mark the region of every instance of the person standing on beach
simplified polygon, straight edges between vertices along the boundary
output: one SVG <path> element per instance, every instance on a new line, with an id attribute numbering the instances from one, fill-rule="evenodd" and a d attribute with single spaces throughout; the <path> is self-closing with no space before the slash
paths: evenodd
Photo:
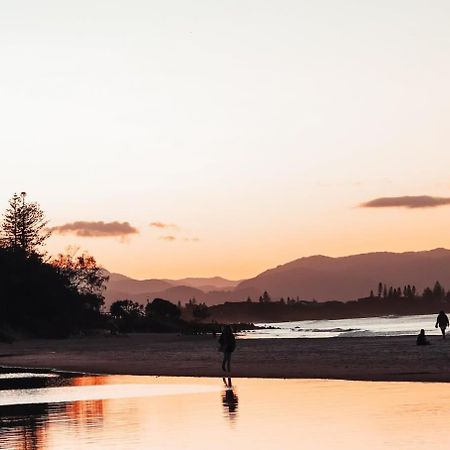
<path id="1" fill-rule="evenodd" d="M 442 338 L 445 339 L 446 333 L 446 328 L 450 325 L 448 317 L 441 309 L 436 321 L 435 328 L 440 328 L 442 333 Z"/>
<path id="2" fill-rule="evenodd" d="M 230 325 L 226 325 L 223 330 L 221 335 L 219 339 L 219 351 L 223 352 L 222 370 L 230 372 L 231 370 L 231 353 L 235 350 L 236 344 L 235 338 L 232 329 Z"/>

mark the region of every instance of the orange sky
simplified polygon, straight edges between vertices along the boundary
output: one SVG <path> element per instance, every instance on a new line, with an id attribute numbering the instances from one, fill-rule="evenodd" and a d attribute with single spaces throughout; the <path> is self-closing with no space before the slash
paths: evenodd
<path id="1" fill-rule="evenodd" d="M 449 3 L 438 1 L 431 7 L 419 1 L 401 2 L 362 2 L 321 0 L 312 4 L 291 1 L 259 3 L 247 0 L 224 4 L 170 1 L 162 4 L 133 0 L 128 2 L 80 1 L 69 6 L 45 0 L 37 5 L 30 0 L 20 4 L 8 2 L 0 6 L 0 49 L 4 70 L 0 73 L 2 173 L 0 191 L 4 207 L 14 191 L 25 191 L 43 207 L 56 230 L 47 247 L 52 254 L 72 244 L 90 252 L 108 269 L 136 277 L 223 276 L 236 279 L 252 276 L 269 267 L 312 254 L 342 255 L 379 250 L 403 251 L 450 247 L 450 205 L 422 208 L 361 208 L 357 205 L 382 197 L 422 196 L 450 198 L 450 130 L 450 58 Z M 150 223 L 170 224 L 160 228 Z"/>

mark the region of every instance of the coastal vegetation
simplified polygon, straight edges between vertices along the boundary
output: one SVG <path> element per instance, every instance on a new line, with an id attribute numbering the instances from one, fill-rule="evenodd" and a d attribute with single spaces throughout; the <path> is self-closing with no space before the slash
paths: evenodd
<path id="1" fill-rule="evenodd" d="M 419 295 L 413 285 L 394 288 L 381 283 L 381 291 L 379 295 L 374 295 L 373 291 L 366 297 L 345 302 L 337 301 L 330 301 L 322 302 L 301 300 L 288 297 L 272 300 L 266 291 L 256 302 L 249 298 L 245 301 L 239 302 L 227 302 L 209 307 L 208 312 L 210 319 L 218 321 L 227 321 L 272 322 L 323 319 L 333 319 L 382 316 L 387 315 L 408 315 L 436 313 L 440 310 L 450 310 L 450 292 L 446 290 L 438 280 L 433 287 L 427 287 Z"/>
<path id="2" fill-rule="evenodd" d="M 92 256 L 69 248 L 68 253 L 50 257 L 45 251 L 45 243 L 51 234 L 44 212 L 37 202 L 28 202 L 26 192 L 12 195 L 0 226 L 0 340 L 8 341 L 12 340 L 11 336 L 26 336 L 58 338 L 101 331 L 114 334 L 126 332 L 175 332 L 196 333 L 217 331 L 221 328 L 216 324 L 205 325 L 198 322 L 208 316 L 206 305 L 192 305 L 190 321 L 183 319 L 180 307 L 166 300 L 158 298 L 148 301 L 145 306 L 135 301 L 125 299 L 114 302 L 108 311 L 104 311 L 104 291 L 109 277 Z"/>
<path id="3" fill-rule="evenodd" d="M 42 337 L 65 337 L 76 334 L 93 332 L 100 330 L 114 334 L 132 332 L 166 332 L 199 333 L 220 331 L 220 323 L 234 323 L 237 329 L 252 328 L 252 322 L 271 322 L 310 319 L 325 319 L 434 313 L 442 309 L 447 310 L 450 305 L 450 293 L 438 282 L 418 293 L 414 283 L 398 287 L 390 286 L 380 281 L 367 297 L 345 302 L 337 301 L 316 302 L 290 297 L 272 298 L 269 292 L 265 291 L 254 300 L 250 297 L 237 301 L 210 306 L 193 298 L 180 300 L 175 304 L 163 298 L 148 299 L 145 304 L 127 298 L 115 300 L 106 311 L 104 304 L 104 294 L 108 278 L 107 272 L 99 266 L 93 256 L 73 250 L 51 257 L 45 251 L 45 244 L 51 233 L 45 215 L 38 202 L 28 202 L 26 192 L 12 195 L 0 226 L 0 339 L 7 340 L 9 335 L 28 335 Z"/>
<path id="4" fill-rule="evenodd" d="M 166 300 L 156 299 L 152 302 L 160 302 L 178 310 L 177 316 L 169 319 L 160 315 L 155 316 L 150 313 L 153 303 L 147 303 L 146 307 L 130 300 L 122 301 L 117 301 L 111 305 L 111 315 L 115 317 L 114 311 L 121 305 L 128 305 L 117 323 L 121 331 L 144 331 L 155 330 L 155 325 L 159 324 L 159 331 L 170 331 L 177 327 L 179 331 L 188 332 L 209 332 L 218 331 L 221 323 L 232 323 L 236 329 L 253 329 L 255 322 L 271 322 L 369 317 L 392 315 L 408 315 L 436 313 L 440 310 L 450 310 L 450 291 L 446 291 L 442 285 L 437 281 L 432 288 L 426 287 L 420 295 L 412 284 L 399 288 L 388 287 L 381 283 L 382 287 L 381 294 L 376 297 L 372 291 L 369 296 L 355 300 L 345 302 L 337 301 L 317 302 L 288 297 L 274 300 L 266 290 L 255 302 L 249 296 L 246 300 L 239 302 L 226 302 L 208 307 L 205 303 L 199 303 L 193 298 L 188 300 L 185 305 L 176 306 Z M 152 320 L 157 319 L 156 323 Z"/>
<path id="5" fill-rule="evenodd" d="M 103 275 L 94 258 L 85 254 L 77 256 L 73 254 L 51 258 L 45 252 L 43 247 L 50 234 L 44 212 L 38 203 L 27 201 L 26 192 L 14 194 L 5 213 L 1 224 L 0 257 L 0 324 L 4 337 L 10 332 L 43 337 L 64 337 L 79 331 L 101 326 L 103 320 L 100 311 L 103 301 L 103 292 L 107 278 Z"/>

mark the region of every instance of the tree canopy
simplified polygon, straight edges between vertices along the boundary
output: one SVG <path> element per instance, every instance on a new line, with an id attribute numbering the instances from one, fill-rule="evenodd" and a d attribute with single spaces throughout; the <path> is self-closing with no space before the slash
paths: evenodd
<path id="1" fill-rule="evenodd" d="M 43 259 L 43 246 L 50 234 L 47 228 L 48 221 L 38 203 L 26 201 L 26 192 L 13 195 L 5 212 L 0 227 L 0 325 L 23 332 L 45 337 L 61 337 L 97 326 L 101 320 L 100 309 L 103 303 L 103 290 L 107 277 L 94 258 L 86 254 L 78 255 L 61 255 L 49 262 Z"/>
<path id="2" fill-rule="evenodd" d="M 103 299 L 103 292 L 105 288 L 105 284 L 109 278 L 103 269 L 99 267 L 94 257 L 84 252 L 78 256 L 77 251 L 64 254 L 60 253 L 57 257 L 52 260 L 52 264 L 60 274 L 66 277 L 69 282 L 71 287 L 78 291 L 81 295 L 92 295 Z"/>
<path id="3" fill-rule="evenodd" d="M 16 251 L 20 250 L 27 255 L 34 253 L 39 253 L 40 248 L 50 236 L 50 232 L 47 228 L 48 221 L 43 211 L 37 202 L 27 202 L 25 191 L 20 194 L 14 194 L 9 201 L 9 206 L 4 213 L 1 225 L 1 237 L 0 241 L 2 247 L 12 249 Z"/>

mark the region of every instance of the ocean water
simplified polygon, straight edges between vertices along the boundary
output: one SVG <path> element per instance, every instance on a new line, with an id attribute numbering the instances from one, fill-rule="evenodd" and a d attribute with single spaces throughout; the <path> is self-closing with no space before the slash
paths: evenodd
<path id="1" fill-rule="evenodd" d="M 448 449 L 450 445 L 448 426 L 450 422 L 450 384 L 434 383 L 361 382 L 326 380 L 298 380 L 181 378 L 129 376 L 75 376 L 46 373 L 6 372 L 0 380 L 0 448 L 11 450 L 71 450 L 106 449 L 205 450 L 254 449 L 263 450 L 296 449 L 375 449 L 410 450 Z"/>
<path id="2" fill-rule="evenodd" d="M 440 335 L 440 330 L 435 328 L 435 324 L 437 315 L 415 315 L 413 316 L 389 316 L 365 318 L 342 319 L 330 320 L 312 320 L 272 323 L 258 323 L 257 325 L 271 328 L 256 330 L 252 330 L 241 334 L 240 338 L 307 338 L 356 337 L 393 336 L 406 335 L 417 335 L 422 327 L 428 335 Z"/>

